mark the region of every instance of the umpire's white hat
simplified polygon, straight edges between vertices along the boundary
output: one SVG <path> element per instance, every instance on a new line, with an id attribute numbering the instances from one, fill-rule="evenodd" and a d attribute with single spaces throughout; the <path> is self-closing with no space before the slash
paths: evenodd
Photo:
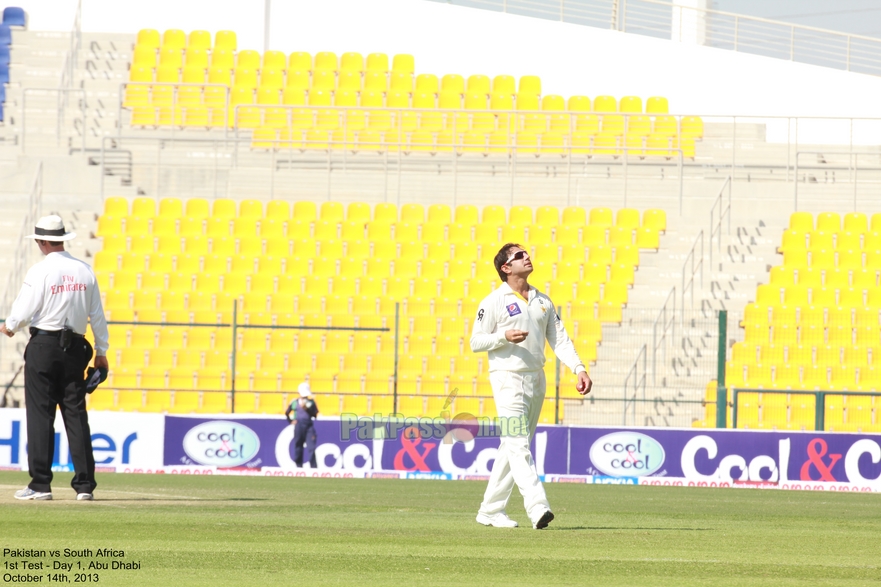
<path id="1" fill-rule="evenodd" d="M 311 390 L 310 386 L 308 382 L 304 382 L 298 385 L 298 392 L 301 398 L 306 398 L 311 396 Z"/>
<path id="2" fill-rule="evenodd" d="M 57 242 L 68 241 L 76 237 L 76 233 L 72 232 L 66 232 L 61 218 L 56 215 L 49 215 L 39 219 L 36 225 L 34 234 L 27 235 L 25 238 Z"/>

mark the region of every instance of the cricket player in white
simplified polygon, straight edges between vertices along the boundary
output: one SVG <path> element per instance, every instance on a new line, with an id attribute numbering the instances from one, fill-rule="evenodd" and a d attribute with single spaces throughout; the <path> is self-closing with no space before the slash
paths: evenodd
<path id="1" fill-rule="evenodd" d="M 517 527 L 518 523 L 507 516 L 505 509 L 515 483 L 523 496 L 526 510 L 534 528 L 543 529 L 554 519 L 543 487 L 535 469 L 529 446 L 535 432 L 546 390 L 544 349 L 546 340 L 563 363 L 578 375 L 578 390 L 583 396 L 590 392 L 592 383 L 570 340 L 550 298 L 529 285 L 527 280 L 533 269 L 529 255 L 521 245 L 510 243 L 503 246 L 493 261 L 503 283 L 480 303 L 469 344 L 474 352 L 488 351 L 490 380 L 500 421 L 508 424 L 503 429 L 499 448 L 484 497 L 476 519 L 480 524 L 499 527 Z"/>

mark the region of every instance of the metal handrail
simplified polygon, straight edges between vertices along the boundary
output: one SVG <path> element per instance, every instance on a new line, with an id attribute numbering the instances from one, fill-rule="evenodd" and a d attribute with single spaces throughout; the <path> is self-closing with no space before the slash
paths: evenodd
<path id="1" fill-rule="evenodd" d="M 231 410 L 235 414 L 237 368 L 236 359 L 239 352 L 237 342 L 239 329 L 290 330 L 308 330 L 362 332 L 391 332 L 392 328 L 384 327 L 358 327 L 304 326 L 265 324 L 253 324 L 239 321 L 239 304 L 237 300 L 233 302 L 232 317 L 230 322 L 218 321 L 213 323 L 201 322 L 189 322 L 119 321 L 108 320 L 107 325 L 132 326 L 153 326 L 166 327 L 183 326 L 188 327 L 229 328 L 231 332 L 232 343 L 229 353 L 229 388 L 212 390 L 203 389 L 196 390 L 182 389 L 174 391 L 222 391 L 230 394 Z M 397 400 L 398 362 L 397 358 L 400 341 L 398 334 L 399 330 L 400 315 L 399 304 L 396 304 L 395 321 L 395 359 L 393 373 L 395 412 Z M 260 393 L 285 393 L 284 391 L 266 391 Z M 110 386 L 104 386 L 110 389 L 118 389 Z"/>
<path id="2" fill-rule="evenodd" d="M 730 235 L 731 231 L 731 205 L 732 183 L 732 176 L 728 176 L 721 186 L 712 206 L 710 212 L 709 258 L 710 263 L 712 268 L 713 258 L 713 242 L 718 234 L 718 251 L 721 255 L 722 231 L 722 223 L 726 216 L 728 220 L 727 229 L 727 234 Z M 728 187 L 728 201 L 723 209 L 723 196 L 726 186 Z M 717 207 L 718 207 L 718 221 L 714 220 Z"/>
<path id="3" fill-rule="evenodd" d="M 827 156 L 833 154 L 844 154 L 848 155 L 848 165 L 846 168 L 842 167 L 839 169 L 846 169 L 851 175 L 851 181 L 853 185 L 853 210 L 858 212 L 857 197 L 857 186 L 858 188 L 857 176 L 859 168 L 857 160 L 857 156 L 864 155 L 877 159 L 879 154 L 878 151 L 856 151 L 850 150 L 845 153 L 832 153 L 827 150 L 825 151 L 796 151 L 795 155 L 794 172 L 794 210 L 798 212 L 799 198 L 799 171 L 800 167 L 799 160 L 802 155 Z M 864 166 L 863 169 L 876 171 L 881 169 L 879 166 Z M 834 170 L 836 167 L 826 165 L 824 169 Z"/>
<path id="4" fill-rule="evenodd" d="M 65 56 L 65 60 L 61 70 L 61 76 L 58 87 L 62 89 L 70 89 L 74 87 L 74 80 L 79 51 L 81 47 L 82 39 L 82 0 L 78 0 L 72 29 L 70 35 L 70 39 L 69 48 Z M 63 102 L 59 107 L 66 107 L 67 94 L 63 95 Z"/>
<path id="5" fill-rule="evenodd" d="M 622 425 L 627 425 L 627 419 L 628 403 L 632 408 L 632 425 L 636 425 L 636 404 L 638 400 L 637 396 L 641 388 L 642 391 L 642 402 L 646 402 L 646 378 L 647 348 L 645 343 L 641 348 L 624 381 Z M 632 389 L 632 398 L 628 393 Z"/>
<path id="6" fill-rule="evenodd" d="M 709 46 L 715 40 L 724 42 L 726 47 L 738 52 L 757 53 L 777 57 L 784 55 L 793 62 L 801 56 L 796 49 L 818 36 L 828 37 L 827 42 L 811 43 L 812 47 L 823 46 L 825 54 L 819 54 L 822 65 L 850 71 L 856 66 L 868 66 L 875 75 L 881 74 L 881 39 L 877 38 L 729 12 L 691 6 L 684 6 L 661 0 L 614 0 L 610 3 L 597 0 L 520 0 L 513 6 L 509 6 L 507 0 L 437 0 L 447 3 L 582 25 L 662 38 L 683 42 L 682 22 L 686 19 L 707 22 L 705 30 Z M 877 45 L 871 53 L 865 50 L 865 44 Z M 718 25 L 725 27 L 721 32 Z"/>
<path id="7" fill-rule="evenodd" d="M 244 129 L 234 127 L 230 136 L 212 138 L 192 139 L 173 132 L 171 137 L 149 137 L 121 134 L 121 129 L 116 137 L 102 137 L 102 151 L 112 144 L 119 144 L 123 140 L 156 141 L 159 154 L 163 145 L 206 143 L 215 145 L 226 144 L 232 149 L 232 163 L 234 168 L 239 158 L 239 146 L 253 145 L 255 141 L 266 145 L 272 156 L 272 171 L 270 175 L 270 193 L 273 194 L 277 153 L 313 148 L 325 152 L 327 171 L 331 172 L 333 160 L 341 162 L 343 169 L 351 156 L 345 146 L 355 144 L 362 150 L 373 150 L 386 154 L 382 162 L 387 177 L 390 162 L 395 167 L 400 177 L 401 164 L 410 154 L 412 143 L 408 132 L 398 133 L 396 139 L 378 141 L 379 137 L 368 140 L 360 139 L 354 144 L 345 131 L 346 117 L 342 117 L 342 139 L 335 139 L 329 128 L 320 140 L 304 136 L 294 139 L 297 145 L 276 135 L 265 138 L 242 137 Z M 607 155 L 603 153 L 592 153 L 593 149 L 611 151 L 608 156 L 628 158 L 635 152 L 641 157 L 659 152 L 657 160 L 645 161 L 646 165 L 675 165 L 678 171 L 673 181 L 678 190 L 680 210 L 683 206 L 684 190 L 684 153 L 681 147 L 669 145 L 665 147 L 641 147 L 629 146 L 622 140 L 615 146 L 573 145 L 569 142 L 552 145 L 517 145 L 517 133 L 511 133 L 503 144 L 466 144 L 464 133 L 450 132 L 450 142 L 438 145 L 438 149 L 423 149 L 435 153 L 450 152 L 454 184 L 453 197 L 456 198 L 457 156 L 472 151 L 488 156 L 496 149 L 503 152 L 505 172 L 512 177 L 511 193 L 513 199 L 513 178 L 517 175 L 518 160 L 522 155 L 535 156 L 541 151 L 544 156 L 557 156 L 569 179 L 574 175 L 572 156 L 584 157 L 585 166 L 589 155 Z M 479 113 L 506 116 L 539 114 L 544 116 L 566 114 L 562 112 L 536 111 L 490 111 L 388 108 L 369 108 L 318 106 L 269 105 L 236 105 L 233 109 L 233 121 L 237 120 L 240 108 L 273 109 L 284 110 L 289 123 L 292 111 L 308 112 L 309 117 L 318 112 L 334 112 L 338 115 L 354 110 L 407 114 L 423 112 L 439 115 L 453 116 L 454 125 L 458 115 Z M 571 194 L 572 184 L 569 180 L 566 190 Z M 605 160 L 595 164 L 608 165 Z M 670 137 L 669 142 L 675 143 L 675 139 Z M 416 141 L 416 147 L 424 145 Z M 169 83 L 168 86 L 182 86 Z M 103 197 L 103 178 L 101 188 Z"/>
<path id="8" fill-rule="evenodd" d="M 759 22 L 765 24 L 782 26 L 794 30 L 802 30 L 834 35 L 847 38 L 881 42 L 880 38 L 848 33 L 817 27 L 792 23 L 760 17 L 697 7 L 683 6 L 657 0 L 637 0 L 649 4 L 666 5 L 683 10 L 691 10 L 709 15 L 713 15 L 726 16 L 735 18 L 739 21 L 748 21 Z M 624 0 L 625 4 L 628 0 Z"/>
<path id="9" fill-rule="evenodd" d="M 704 232 L 702 229 L 697 236 L 693 245 L 686 257 L 682 269 L 682 279 L 681 288 L 682 302 L 681 307 L 684 311 L 685 303 L 686 290 L 690 291 L 692 309 L 694 306 L 694 293 L 695 275 L 699 274 L 700 286 L 703 287 L 704 251 Z M 695 255 L 699 243 L 700 245 L 700 257 Z"/>
<path id="10" fill-rule="evenodd" d="M 31 233 L 41 213 L 42 207 L 43 177 L 43 162 L 40 161 L 36 170 L 29 195 L 27 212 L 22 221 L 18 243 L 13 256 L 14 260 L 13 271 L 8 275 L 7 284 L 2 303 L 0 307 L 4 313 L 8 313 L 13 300 L 20 288 L 27 270 L 28 260 L 34 250 L 33 243 L 24 236 Z"/>
<path id="11" fill-rule="evenodd" d="M 764 395 L 776 394 L 781 395 L 792 395 L 813 396 L 815 400 L 815 417 L 814 430 L 819 431 L 826 430 L 825 421 L 825 410 L 826 396 L 847 396 L 870 397 L 881 398 L 881 393 L 864 391 L 832 390 L 821 390 L 817 391 L 807 390 L 773 389 L 732 388 L 732 399 L 730 405 L 732 409 L 732 428 L 737 428 L 739 406 L 738 397 L 739 393 L 760 393 Z"/>
<path id="12" fill-rule="evenodd" d="M 662 364 L 666 365 L 666 360 L 667 356 L 666 351 L 668 346 L 676 337 L 676 288 L 674 285 L 668 293 L 662 306 L 653 322 L 652 331 L 652 379 L 653 385 L 657 386 L 658 360 L 659 350 L 663 355 L 662 360 Z M 672 303 L 672 308 L 668 306 Z M 667 334 L 672 331 L 669 336 Z"/>
<path id="13" fill-rule="evenodd" d="M 13 269 L 7 276 L 7 283 L 0 306 L 4 316 L 8 315 L 13 302 L 21 287 L 30 264 L 29 261 L 34 253 L 35 247 L 31 240 L 23 237 L 32 232 L 35 225 L 42 212 L 43 180 L 43 162 L 40 161 L 36 170 L 28 198 L 27 212 L 22 220 L 19 236 L 13 257 Z M 0 365 L 2 365 L 2 344 L 0 344 Z"/>

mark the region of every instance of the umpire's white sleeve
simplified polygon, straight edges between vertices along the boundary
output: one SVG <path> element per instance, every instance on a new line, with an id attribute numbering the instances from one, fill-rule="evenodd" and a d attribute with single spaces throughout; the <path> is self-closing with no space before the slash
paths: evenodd
<path id="1" fill-rule="evenodd" d="M 500 348 L 508 343 L 504 332 L 495 332 L 498 321 L 497 311 L 498 310 L 495 296 L 488 296 L 480 305 L 476 316 L 475 316 L 470 343 L 471 348 L 473 352 L 480 352 L 491 351 Z"/>
<path id="2" fill-rule="evenodd" d="M 94 290 L 91 293 L 91 298 L 89 312 L 89 319 L 95 340 L 95 356 L 106 356 L 109 346 L 109 337 L 107 324 L 97 284 L 96 282 Z"/>
<path id="3" fill-rule="evenodd" d="M 27 272 L 23 285 L 8 314 L 6 320 L 7 329 L 11 332 L 16 332 L 31 323 L 36 313 L 42 306 L 45 288 L 44 284 L 45 278 L 41 271 L 37 270 L 36 265 Z"/>
<path id="4" fill-rule="evenodd" d="M 577 374 L 581 371 L 587 371 L 583 363 L 579 357 L 570 338 L 569 338 L 561 319 L 555 310 L 553 317 L 547 321 L 546 336 L 549 345 L 553 348 L 556 355 L 572 372 Z"/>

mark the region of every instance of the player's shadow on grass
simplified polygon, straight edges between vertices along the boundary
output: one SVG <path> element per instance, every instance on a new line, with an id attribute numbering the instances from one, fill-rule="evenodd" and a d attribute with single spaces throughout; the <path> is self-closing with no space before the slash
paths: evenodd
<path id="1" fill-rule="evenodd" d="M 558 525 L 553 527 L 553 529 L 562 531 L 583 530 L 614 530 L 665 531 L 709 531 L 713 529 L 709 528 L 688 528 L 666 527 L 596 527 L 574 526 L 562 526 Z"/>
<path id="2" fill-rule="evenodd" d="M 219 499 L 197 498 L 172 498 L 150 497 L 140 497 L 138 498 L 101 498 L 100 502 L 157 502 L 180 503 L 187 503 L 191 502 L 208 503 L 241 502 L 262 502 L 271 500 L 263 498 L 229 498 Z"/>

